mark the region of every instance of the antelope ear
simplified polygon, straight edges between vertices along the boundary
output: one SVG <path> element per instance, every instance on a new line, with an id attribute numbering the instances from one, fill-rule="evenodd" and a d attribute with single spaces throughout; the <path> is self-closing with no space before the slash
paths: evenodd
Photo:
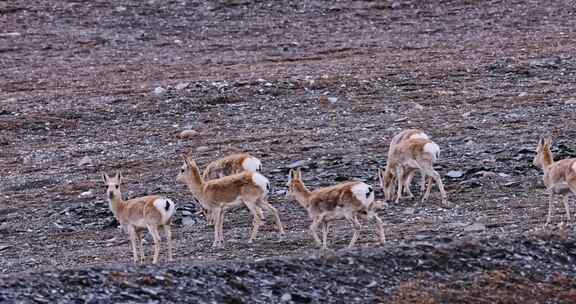
<path id="1" fill-rule="evenodd" d="M 121 182 L 122 176 L 121 172 L 119 171 L 118 170 L 115 176 L 115 177 L 119 184 Z"/>
<path id="2" fill-rule="evenodd" d="M 104 172 L 102 172 L 101 177 L 102 175 L 102 179 L 105 184 L 108 184 L 109 176 Z"/>
<path id="3" fill-rule="evenodd" d="M 297 173 L 297 179 L 301 179 L 301 168 L 297 168 L 296 175 Z"/>
<path id="4" fill-rule="evenodd" d="M 290 169 L 288 175 L 288 180 L 289 182 L 294 179 L 295 179 L 295 171 L 292 169 Z"/>
<path id="5" fill-rule="evenodd" d="M 549 147 L 551 147 L 552 141 L 551 143 L 551 139 L 552 138 L 548 137 L 544 139 L 544 144 L 548 146 Z"/>
<path id="6" fill-rule="evenodd" d="M 186 154 L 182 154 L 182 158 L 184 162 L 187 167 L 190 167 L 190 162 L 189 164 L 188 156 Z"/>

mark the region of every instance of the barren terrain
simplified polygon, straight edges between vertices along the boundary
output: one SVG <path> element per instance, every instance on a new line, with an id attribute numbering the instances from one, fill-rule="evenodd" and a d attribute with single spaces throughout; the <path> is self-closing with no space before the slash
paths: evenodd
<path id="1" fill-rule="evenodd" d="M 439 302 L 566 303 L 576 301 L 576 240 L 573 225 L 564 225 L 563 209 L 557 203 L 551 227 L 542 230 L 547 207 L 541 171 L 531 163 L 539 136 L 553 136 L 555 158 L 575 157 L 576 119 L 576 6 L 573 1 L 287 1 L 230 0 L 209 1 L 111 0 L 30 1 L 0 1 L 0 261 L 0 302 L 141 302 L 145 301 L 258 302 Z M 330 252 L 319 252 L 307 231 L 310 222 L 304 209 L 284 195 L 288 169 L 299 165 L 310 189 L 356 178 L 375 185 L 379 201 L 384 199 L 376 177 L 377 167 L 385 167 L 389 140 L 397 131 L 412 127 L 424 129 L 443 150 L 436 167 L 443 177 L 452 207 L 443 208 L 437 190 L 426 204 L 417 207 L 408 199 L 378 211 L 386 224 L 387 244 L 379 245 L 369 225 L 361 234 L 358 250 L 343 250 L 352 234 L 346 224 L 332 225 Z M 246 244 L 252 219 L 246 209 L 227 213 L 224 229 L 226 248 L 212 249 L 213 229 L 205 223 L 189 191 L 175 180 L 183 153 L 191 153 L 202 168 L 217 157 L 243 150 L 259 157 L 274 188 L 269 200 L 278 208 L 288 233 L 282 237 L 276 233 L 269 215 L 255 244 Z M 174 200 L 179 208 L 174 226 L 176 261 L 155 266 L 132 266 L 127 236 L 119 230 L 105 199 L 100 173 L 122 170 L 126 198 L 161 192 Z M 195 130 L 193 137 L 178 137 L 183 130 Z M 151 255 L 151 240 L 147 238 L 146 251 Z"/>

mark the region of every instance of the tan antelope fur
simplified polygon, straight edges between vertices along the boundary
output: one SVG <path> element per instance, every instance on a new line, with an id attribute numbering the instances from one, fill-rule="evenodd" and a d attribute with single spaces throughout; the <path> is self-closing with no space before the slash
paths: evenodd
<path id="1" fill-rule="evenodd" d="M 406 140 L 395 145 L 390 154 L 385 172 L 379 171 L 382 186 L 387 200 L 392 198 L 394 184 L 389 177 L 393 174 L 398 178 L 396 196 L 396 203 L 401 199 L 404 185 L 406 184 L 406 180 L 414 170 L 420 171 L 423 176 L 428 177 L 435 181 L 441 193 L 442 201 L 444 205 L 448 204 L 446 192 L 440 176 L 433 167 L 434 162 L 438 159 L 440 151 L 439 146 L 431 140 L 420 138 L 415 138 Z M 428 199 L 433 184 L 429 182 L 425 193 L 422 198 L 422 203 Z"/>
<path id="2" fill-rule="evenodd" d="M 244 171 L 255 172 L 261 172 L 262 167 L 261 162 L 258 158 L 252 156 L 246 153 L 238 153 L 236 154 L 232 154 L 216 160 L 210 163 L 206 168 L 203 173 L 203 179 L 208 180 L 220 178 L 230 175 L 239 173 Z"/>
<path id="3" fill-rule="evenodd" d="M 122 227 L 125 228 L 129 235 L 133 252 L 134 263 L 138 262 L 137 246 L 140 252 L 140 262 L 143 263 L 145 259 L 141 235 L 144 229 L 148 230 L 154 241 L 154 251 L 153 264 L 158 262 L 161 238 L 159 232 L 161 226 L 164 230 L 168 247 L 168 259 L 172 262 L 172 251 L 171 220 L 176 210 L 176 206 L 173 201 L 164 197 L 156 195 L 147 196 L 131 199 L 126 201 L 122 199 L 120 188 L 122 177 L 119 171 L 115 176 L 111 178 L 105 173 L 102 174 L 103 181 L 107 186 L 107 196 L 111 210 Z"/>
<path id="4" fill-rule="evenodd" d="M 564 195 L 563 201 L 566 214 L 567 222 L 569 222 L 571 217 L 568 199 L 570 194 L 576 194 L 576 159 L 573 158 L 554 161 L 551 149 L 551 138 L 546 138 L 539 141 L 533 163 L 536 166 L 542 169 L 544 173 L 543 180 L 549 195 L 549 205 L 547 219 L 544 226 L 546 226 L 550 223 L 553 205 L 554 195 Z"/>
<path id="5" fill-rule="evenodd" d="M 328 225 L 329 221 L 340 219 L 345 219 L 351 224 L 353 231 L 353 236 L 347 248 L 353 248 L 359 236 L 359 232 L 361 225 L 358 219 L 359 214 L 367 213 L 369 219 L 374 219 L 377 223 L 377 232 L 383 244 L 385 241 L 383 222 L 373 210 L 374 204 L 374 192 L 371 186 L 359 181 L 341 183 L 333 186 L 318 189 L 314 191 L 308 190 L 301 178 L 301 171 L 292 169 L 289 173 L 288 188 L 288 196 L 293 197 L 300 205 L 306 209 L 312 221 L 310 231 L 316 244 L 323 249 L 327 249 L 327 243 Z M 322 226 L 322 243 L 319 238 L 317 232 L 319 226 Z"/>
<path id="6" fill-rule="evenodd" d="M 417 129 L 406 129 L 395 135 L 391 140 L 388 155 L 387 167 L 383 172 L 380 168 L 378 171 L 378 175 L 383 189 L 390 189 L 390 185 L 396 183 L 398 179 L 397 178 L 394 171 L 389 169 L 389 163 L 395 148 L 397 145 L 410 139 L 429 139 L 428 135 L 421 130 Z M 412 179 L 418 170 L 411 170 L 407 178 L 403 188 L 406 193 L 410 198 L 414 197 L 410 189 Z M 421 180 L 420 191 L 422 195 L 426 186 L 426 175 L 421 172 Z M 393 195 L 391 191 L 389 192 L 385 192 L 386 200 L 391 200 Z M 431 183 L 432 182 L 429 178 L 427 182 Z"/>
<path id="7" fill-rule="evenodd" d="M 236 174 L 244 171 L 255 172 L 261 172 L 262 167 L 261 162 L 258 158 L 252 156 L 246 153 L 235 153 L 216 160 L 210 163 L 203 172 L 203 177 L 204 181 L 221 178 L 225 176 Z M 207 209 L 201 208 L 206 218 L 208 224 L 213 224 L 214 220 L 211 213 Z M 257 208 L 260 217 L 263 218 L 262 209 Z M 243 202 L 239 202 L 236 206 L 242 206 Z"/>
<path id="8" fill-rule="evenodd" d="M 202 206 L 213 214 L 214 220 L 214 247 L 220 247 L 224 245 L 223 228 L 224 214 L 226 210 L 242 202 L 253 215 L 253 225 L 249 241 L 251 243 L 257 235 L 261 220 L 256 208 L 262 208 L 268 210 L 274 215 L 277 228 L 282 235 L 284 230 L 278 214 L 278 211 L 265 200 L 269 190 L 269 181 L 262 175 L 256 172 L 244 172 L 208 181 L 204 181 L 201 175 L 198 167 L 193 159 L 185 155 L 184 158 L 184 163 L 177 177 L 177 180 L 187 185 L 189 189 Z"/>

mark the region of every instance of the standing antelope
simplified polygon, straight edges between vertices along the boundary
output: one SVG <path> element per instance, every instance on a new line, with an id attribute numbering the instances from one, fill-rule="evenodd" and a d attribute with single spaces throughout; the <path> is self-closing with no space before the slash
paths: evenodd
<path id="1" fill-rule="evenodd" d="M 194 160 L 184 154 L 184 163 L 177 177 L 177 180 L 187 185 L 189 189 L 202 206 L 213 214 L 214 220 L 214 247 L 220 247 L 224 245 L 223 228 L 224 214 L 227 209 L 236 205 L 242 203 L 247 207 L 252 214 L 254 219 L 249 241 L 250 244 L 256 236 L 261 223 L 261 219 L 256 208 L 263 208 L 269 210 L 275 217 L 277 228 L 282 235 L 284 230 L 278 214 L 278 211 L 265 200 L 269 190 L 269 181 L 262 175 L 256 172 L 244 172 L 209 181 L 205 181 L 200 174 L 200 171 Z"/>
<path id="2" fill-rule="evenodd" d="M 554 161 L 551 149 L 551 138 L 546 138 L 539 141 L 533 163 L 536 166 L 542 169 L 544 173 L 543 180 L 549 195 L 549 205 L 547 219 L 544 226 L 546 226 L 550 223 L 553 205 L 553 198 L 555 194 L 559 194 L 564 195 L 563 201 L 566 213 L 567 220 L 569 223 L 571 217 L 568 199 L 570 194 L 576 194 L 576 158 L 565 159 L 558 161 Z"/>
<path id="3" fill-rule="evenodd" d="M 168 259 L 172 262 L 172 240 L 170 223 L 176 209 L 174 202 L 164 197 L 156 195 L 146 196 L 123 201 L 120 189 L 120 187 L 122 177 L 119 171 L 112 179 L 106 173 L 102 173 L 103 182 L 107 185 L 107 196 L 111 210 L 122 227 L 125 228 L 129 235 L 133 252 L 134 264 L 138 261 L 137 247 L 139 248 L 140 254 L 140 261 L 142 264 L 145 259 L 141 235 L 142 231 L 147 228 L 154 241 L 154 252 L 153 263 L 157 264 L 159 255 L 161 238 L 158 229 L 163 226 L 168 245 Z"/>
<path id="4" fill-rule="evenodd" d="M 353 248 L 359 236 L 359 230 L 361 227 L 357 217 L 362 213 L 367 213 L 369 219 L 374 219 L 377 223 L 378 227 L 377 231 L 380 237 L 380 242 L 385 243 L 385 237 L 383 225 L 381 220 L 372 209 L 374 204 L 374 192 L 372 187 L 362 182 L 348 182 L 342 183 L 329 187 L 321 188 L 314 191 L 309 191 L 301 179 L 301 173 L 300 169 L 295 170 L 291 169 L 289 173 L 288 188 L 288 196 L 292 196 L 300 205 L 306 209 L 312 221 L 312 223 L 309 229 L 314 239 L 315 243 L 323 249 L 327 249 L 328 222 L 333 220 L 342 219 L 346 219 L 351 225 L 354 232 L 351 240 L 348 246 L 349 249 Z M 317 229 L 322 224 L 322 243 L 317 234 Z"/>
<path id="5" fill-rule="evenodd" d="M 379 174 L 382 186 L 387 200 L 391 199 L 393 195 L 393 178 L 389 178 L 395 175 L 398 180 L 397 187 L 397 196 L 395 202 L 398 203 L 402 195 L 403 187 L 410 175 L 416 170 L 420 171 L 423 176 L 432 178 L 436 183 L 441 193 L 442 200 L 442 204 L 448 205 L 447 196 L 440 176 L 433 167 L 434 162 L 438 159 L 440 151 L 439 146 L 431 140 L 420 138 L 415 138 L 406 140 L 395 145 L 391 150 L 387 164 L 386 171 L 379 170 Z M 425 193 L 422 198 L 422 203 L 428 199 L 433 184 L 429 182 Z"/>
<path id="6" fill-rule="evenodd" d="M 387 165 L 385 170 L 378 169 L 378 174 L 380 181 L 381 185 L 389 185 L 398 182 L 398 179 L 394 171 L 389 169 L 390 160 L 393 156 L 394 150 L 397 145 L 411 139 L 429 139 L 428 135 L 421 130 L 417 129 L 406 129 L 395 135 L 391 140 L 389 149 L 388 154 L 388 158 Z M 415 196 L 412 193 L 410 188 L 412 180 L 417 170 L 411 170 L 407 178 L 403 188 L 406 193 L 411 199 Z M 421 172 L 421 180 L 420 189 L 421 195 L 423 194 L 426 186 L 427 179 L 425 174 Z M 391 198 L 391 194 L 385 198 L 388 200 L 392 199 Z M 428 181 L 431 183 L 431 180 Z"/>
<path id="7" fill-rule="evenodd" d="M 261 172 L 262 168 L 261 161 L 257 158 L 245 153 L 239 153 L 235 154 L 232 154 L 216 160 L 209 164 L 204 171 L 202 176 L 205 181 L 213 179 L 216 179 L 246 171 L 253 172 Z M 214 220 L 212 214 L 208 209 L 202 208 L 204 214 L 209 225 L 213 224 Z M 262 219 L 263 216 L 261 208 L 257 208 L 257 212 Z M 243 205 L 243 202 L 238 202 L 237 206 Z"/>

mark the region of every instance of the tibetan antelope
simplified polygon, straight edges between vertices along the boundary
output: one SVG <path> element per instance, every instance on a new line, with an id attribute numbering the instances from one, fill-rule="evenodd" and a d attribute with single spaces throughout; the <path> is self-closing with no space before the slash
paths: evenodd
<path id="1" fill-rule="evenodd" d="M 388 159 L 391 159 L 396 145 L 411 139 L 429 139 L 428 135 L 421 130 L 417 129 L 406 129 L 395 135 L 391 140 L 388 155 Z M 390 161 L 387 161 L 387 166 L 385 170 L 378 169 L 378 175 L 383 189 L 386 189 L 391 183 L 392 185 L 399 181 L 394 171 L 389 169 L 389 165 Z M 410 198 L 414 197 L 410 188 L 413 178 L 417 170 L 411 170 L 403 187 L 404 191 Z M 421 172 L 420 195 L 424 194 L 427 179 L 425 174 Z M 388 193 L 386 197 L 387 201 L 392 199 L 392 193 Z M 432 181 L 428 179 L 430 183 Z"/>
<path id="2" fill-rule="evenodd" d="M 342 183 L 329 187 L 321 188 L 314 191 L 308 190 L 301 178 L 301 173 L 300 169 L 291 169 L 289 173 L 288 188 L 287 195 L 293 197 L 300 205 L 306 209 L 312 221 L 310 231 L 316 244 L 323 249 L 327 249 L 327 243 L 328 225 L 329 221 L 340 219 L 345 219 L 351 224 L 353 231 L 353 235 L 348 247 L 349 249 L 353 248 L 359 236 L 359 232 L 361 225 L 358 219 L 359 214 L 367 213 L 369 219 L 374 219 L 377 223 L 378 227 L 377 232 L 383 244 L 385 241 L 383 222 L 373 210 L 374 204 L 374 192 L 371 186 L 359 181 Z M 322 226 L 322 243 L 319 238 L 317 232 L 319 226 Z"/>
<path id="3" fill-rule="evenodd" d="M 223 228 L 224 214 L 227 209 L 242 203 L 249 209 L 253 216 L 253 226 L 250 234 L 249 243 L 253 241 L 257 234 L 261 223 L 261 219 L 257 211 L 257 207 L 269 210 L 275 217 L 277 228 L 281 234 L 285 233 L 278 214 L 278 211 L 265 200 L 269 190 L 269 180 L 262 175 L 256 172 L 249 172 L 247 171 L 213 180 L 205 181 L 201 175 L 198 167 L 193 159 L 184 155 L 184 163 L 177 177 L 177 180 L 187 185 L 194 197 L 199 201 L 203 208 L 207 209 L 213 214 L 214 220 L 214 247 L 219 247 L 223 246 L 224 239 L 223 234 Z"/>
<path id="4" fill-rule="evenodd" d="M 395 202 L 398 203 L 402 196 L 403 186 L 406 185 L 406 181 L 414 171 L 418 171 L 426 178 L 430 178 L 435 181 L 440 191 L 443 205 L 448 205 L 447 196 L 440 176 L 433 167 L 434 162 L 439 158 L 440 149 L 438 145 L 429 139 L 419 138 L 413 138 L 401 142 L 395 145 L 391 150 L 385 171 L 379 170 L 379 176 L 387 201 L 393 197 L 394 177 L 398 179 L 397 186 L 396 198 Z M 431 180 L 429 181 L 421 201 L 424 202 L 428 199 L 432 186 Z"/>
<path id="5" fill-rule="evenodd" d="M 145 259 L 141 235 L 144 229 L 148 230 L 154 241 L 154 251 L 153 264 L 158 262 L 161 238 L 158 230 L 161 226 L 164 230 L 168 246 L 168 259 L 172 262 L 172 251 L 171 220 L 176 210 L 176 206 L 173 201 L 164 197 L 156 195 L 147 196 L 131 199 L 126 201 L 122 199 L 120 188 L 122 177 L 119 171 L 115 176 L 111 178 L 106 173 L 102 173 L 103 180 L 107 187 L 107 198 L 112 212 L 122 227 L 125 228 L 129 235 L 133 252 L 134 263 L 138 262 L 137 246 L 140 252 L 140 261 L 142 264 Z"/>
<path id="6" fill-rule="evenodd" d="M 209 180 L 216 179 L 246 171 L 253 172 L 262 172 L 261 160 L 246 153 L 235 153 L 216 160 L 208 164 L 208 165 L 204 171 L 202 176 L 205 181 Z M 202 211 L 209 225 L 213 225 L 214 220 L 209 210 L 202 208 Z M 262 209 L 256 207 L 260 217 L 263 218 Z M 237 206 L 242 206 L 243 202 L 238 202 Z"/>
<path id="7" fill-rule="evenodd" d="M 546 226 L 550 223 L 552 212 L 554 195 L 563 195 L 563 201 L 565 209 L 567 222 L 571 221 L 570 210 L 568 199 L 570 194 L 576 194 L 576 158 L 565 159 L 557 161 L 554 161 L 551 149 L 551 139 L 549 138 L 539 140 L 536 152 L 537 153 L 533 160 L 534 165 L 542 169 L 544 173 L 543 180 L 549 195 L 549 205 L 547 219 L 544 226 Z"/>

